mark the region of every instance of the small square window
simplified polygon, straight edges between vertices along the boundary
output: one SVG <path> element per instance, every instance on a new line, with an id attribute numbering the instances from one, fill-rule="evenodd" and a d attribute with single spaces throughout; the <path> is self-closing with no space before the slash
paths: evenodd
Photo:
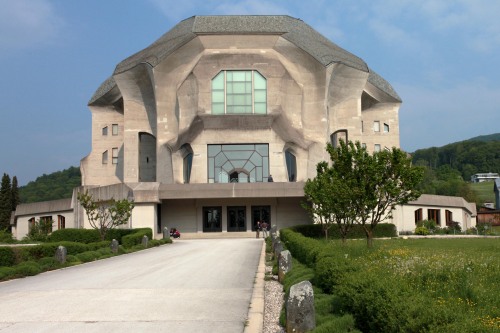
<path id="1" fill-rule="evenodd" d="M 108 162 L 108 152 L 106 149 L 106 151 L 102 153 L 102 164 L 107 164 Z"/>
<path id="2" fill-rule="evenodd" d="M 363 149 L 366 149 L 366 143 L 362 143 L 361 145 Z"/>
<path id="3" fill-rule="evenodd" d="M 378 121 L 374 121 L 373 128 L 375 132 L 380 132 L 380 122 Z"/>
<path id="4" fill-rule="evenodd" d="M 384 124 L 384 132 L 387 133 L 389 132 L 389 125 L 385 123 Z"/>
<path id="5" fill-rule="evenodd" d="M 112 127 L 112 135 L 118 135 L 118 124 L 113 124 Z"/>
<path id="6" fill-rule="evenodd" d="M 379 144 L 375 144 L 374 147 L 374 152 L 380 152 L 381 150 L 381 145 Z"/>
<path id="7" fill-rule="evenodd" d="M 108 126 L 106 126 L 102 128 L 102 134 L 103 136 L 107 136 L 108 134 Z"/>
<path id="8" fill-rule="evenodd" d="M 118 148 L 113 148 L 112 151 L 112 162 L 113 164 L 117 164 L 118 162 Z"/>

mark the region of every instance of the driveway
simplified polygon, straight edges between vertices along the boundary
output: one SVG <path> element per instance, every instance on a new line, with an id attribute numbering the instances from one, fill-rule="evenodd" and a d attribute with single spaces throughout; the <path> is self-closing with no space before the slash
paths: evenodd
<path id="1" fill-rule="evenodd" d="M 42 274 L 36 276 L 0 283 L 0 332 L 138 332 L 243 332 L 247 316 L 262 245 L 262 239 L 201 239 L 177 241 L 173 244 Z"/>

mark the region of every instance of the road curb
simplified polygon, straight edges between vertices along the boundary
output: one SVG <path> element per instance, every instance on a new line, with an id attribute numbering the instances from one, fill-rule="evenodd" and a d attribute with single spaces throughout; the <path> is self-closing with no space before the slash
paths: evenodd
<path id="1" fill-rule="evenodd" d="M 247 319 L 247 325 L 245 326 L 244 333 L 262 333 L 263 329 L 264 314 L 265 292 L 264 288 L 265 284 L 265 256 L 266 244 L 264 240 L 262 247 L 261 254 L 257 271 L 255 279 L 253 291 L 248 314 Z"/>

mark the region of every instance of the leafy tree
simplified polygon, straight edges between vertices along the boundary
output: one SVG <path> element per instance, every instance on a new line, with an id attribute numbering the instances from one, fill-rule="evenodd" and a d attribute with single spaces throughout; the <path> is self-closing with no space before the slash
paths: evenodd
<path id="1" fill-rule="evenodd" d="M 87 190 L 85 193 L 81 192 L 77 194 L 77 199 L 84 209 L 90 224 L 93 228 L 99 231 L 101 239 L 104 240 L 107 232 L 111 229 L 121 225 L 126 224 L 131 216 L 134 206 L 134 202 L 126 199 L 118 200 L 112 199 L 107 202 L 103 202 L 95 201 L 92 196 Z"/>
<path id="2" fill-rule="evenodd" d="M 319 175 L 307 183 L 316 185 L 310 187 L 311 193 L 306 195 L 313 205 L 319 203 L 326 210 L 317 213 L 326 216 L 330 215 L 336 217 L 346 226 L 356 223 L 361 224 L 367 237 L 367 245 L 371 248 L 373 241 L 373 231 L 378 223 L 391 217 L 392 210 L 399 204 L 404 204 L 419 197 L 420 193 L 414 189 L 421 180 L 423 171 L 420 167 L 412 167 L 410 157 L 400 149 L 394 148 L 390 151 L 385 150 L 371 155 L 358 143 L 340 141 L 339 146 L 334 148 L 331 144 L 326 145 L 332 164 L 327 167 L 323 161 L 318 164 Z M 324 184 L 328 184 L 327 189 L 320 188 Z"/>
<path id="3" fill-rule="evenodd" d="M 397 148 L 390 150 L 383 150 L 372 155 L 368 154 L 366 148 L 361 147 L 359 142 L 353 143 L 349 141 L 349 144 L 341 143 L 341 149 L 346 150 L 350 154 L 340 155 L 339 158 L 352 158 L 352 171 L 344 176 L 353 180 L 351 184 L 352 189 L 349 193 L 353 196 L 354 210 L 357 214 L 357 223 L 362 225 L 367 237 L 367 243 L 370 248 L 373 242 L 373 231 L 378 223 L 392 217 L 392 212 L 397 205 L 404 204 L 416 199 L 421 195 L 415 188 L 422 179 L 424 171 L 419 167 L 412 167 L 411 158 L 403 151 Z M 329 145 L 328 150 L 331 156 L 335 156 L 335 149 Z"/>
<path id="4" fill-rule="evenodd" d="M 12 201 L 11 182 L 9 174 L 4 173 L 1 181 L 0 192 L 0 230 L 8 230 L 10 226 L 10 221 L 12 210 Z"/>

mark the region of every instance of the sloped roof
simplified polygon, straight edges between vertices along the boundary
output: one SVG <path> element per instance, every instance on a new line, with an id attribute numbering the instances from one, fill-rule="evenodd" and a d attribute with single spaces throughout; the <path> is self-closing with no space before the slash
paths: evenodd
<path id="1" fill-rule="evenodd" d="M 436 206 L 443 207 L 451 207 L 464 208 L 470 212 L 473 216 L 476 215 L 476 207 L 475 203 L 471 203 L 467 202 L 464 198 L 460 197 L 448 196 L 438 195 L 422 194 L 417 200 L 408 202 L 408 205 Z"/>
<path id="2" fill-rule="evenodd" d="M 63 199 L 48 201 L 32 203 L 28 203 L 20 204 L 16 207 L 15 216 L 20 216 L 34 214 L 39 214 L 52 212 L 56 212 L 67 211 L 72 210 L 72 199 L 71 198 L 67 199 Z"/>
<path id="3" fill-rule="evenodd" d="M 287 16 L 194 16 L 182 21 L 176 25 L 152 44 L 144 49 L 120 62 L 115 69 L 114 74 L 122 73 L 142 63 L 147 63 L 154 67 L 173 52 L 199 35 L 214 34 L 277 34 L 289 41 L 309 54 L 324 66 L 334 63 L 340 63 L 359 70 L 370 73 L 369 82 L 399 101 L 402 101 L 390 84 L 377 74 L 369 69 L 367 65 L 363 60 L 333 43 L 301 20 Z M 91 104 L 115 87 L 110 85 L 111 81 L 108 78 L 99 88 L 89 102 Z"/>

